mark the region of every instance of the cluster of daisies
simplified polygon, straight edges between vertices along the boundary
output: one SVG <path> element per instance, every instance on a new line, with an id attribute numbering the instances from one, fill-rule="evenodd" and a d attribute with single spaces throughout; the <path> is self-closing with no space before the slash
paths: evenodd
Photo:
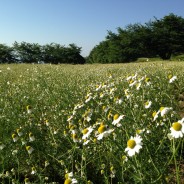
<path id="1" fill-rule="evenodd" d="M 92 90 L 88 92 L 85 98 L 84 102 L 81 102 L 75 106 L 72 112 L 72 115 L 69 116 L 67 120 L 68 124 L 68 131 L 70 136 L 76 144 L 78 142 L 88 146 L 89 142 L 94 143 L 103 139 L 111 135 L 115 138 L 117 135 L 117 129 L 119 130 L 124 129 L 124 122 L 126 118 L 126 114 L 123 114 L 119 107 L 124 108 L 123 107 L 123 102 L 126 103 L 126 100 L 130 100 L 133 99 L 133 91 L 140 91 L 142 87 L 148 90 L 154 87 L 149 77 L 145 76 L 139 76 L 137 72 L 135 74 L 127 77 L 124 81 L 128 83 L 127 88 L 124 89 L 124 94 L 119 94 L 118 87 L 119 83 L 122 79 L 114 81 L 111 75 L 106 82 L 105 82 L 95 86 Z M 139 152 L 143 145 L 143 139 L 140 133 L 146 130 L 137 130 L 135 136 L 130 136 L 127 142 L 127 146 L 124 151 L 130 156 L 132 156 Z M 180 120 L 174 123 L 170 129 L 171 131 L 170 135 L 174 138 L 178 138 L 183 136 L 184 127 L 183 124 L 184 120 Z M 156 122 L 160 117 L 165 118 L 169 112 L 175 113 L 174 112 L 172 107 L 160 107 L 159 110 L 152 113 L 153 117 L 152 122 Z M 153 103 L 150 99 L 144 102 L 144 109 L 151 109 Z M 170 74 L 169 78 L 168 83 L 173 83 L 178 78 L 175 76 L 171 76 Z M 147 130 L 147 133 L 150 133 L 150 130 Z M 116 111 L 115 107 L 119 108 Z M 158 123 L 160 126 L 160 119 Z M 164 119 L 165 122 L 168 119 Z M 115 96 L 118 94 L 118 97 Z"/>

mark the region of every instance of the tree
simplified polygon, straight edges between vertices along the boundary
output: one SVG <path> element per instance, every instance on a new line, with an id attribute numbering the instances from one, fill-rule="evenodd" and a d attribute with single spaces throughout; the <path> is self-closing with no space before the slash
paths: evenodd
<path id="1" fill-rule="evenodd" d="M 41 46 L 38 44 L 32 43 L 34 44 L 23 42 L 20 43 L 20 44 L 16 42 L 14 42 L 13 47 L 15 54 L 16 59 L 21 63 L 38 63 L 41 59 Z"/>
<path id="2" fill-rule="evenodd" d="M 159 56 L 163 59 L 170 59 L 172 54 L 179 54 L 184 53 L 184 18 L 180 17 L 173 14 L 168 14 L 170 15 L 164 17 L 160 20 L 156 19 L 147 23 L 143 25 L 139 24 L 130 24 L 123 29 L 119 27 L 117 30 L 119 32 L 116 34 L 108 30 L 108 36 L 107 34 L 106 39 L 93 48 L 88 58 L 88 62 L 113 63 L 125 62 L 134 61 L 140 57 L 155 57 Z"/>
<path id="3" fill-rule="evenodd" d="M 175 14 L 170 14 L 159 20 L 157 18 L 156 20 L 152 22 L 152 42 L 153 48 L 160 57 L 165 60 L 166 59 L 170 59 L 170 58 L 172 54 L 183 53 L 184 51 L 184 20 L 182 17 L 174 15 Z"/>
<path id="4" fill-rule="evenodd" d="M 0 44 L 0 63 L 12 63 L 16 62 L 16 60 L 14 56 L 13 49 L 10 47 L 4 44 Z"/>

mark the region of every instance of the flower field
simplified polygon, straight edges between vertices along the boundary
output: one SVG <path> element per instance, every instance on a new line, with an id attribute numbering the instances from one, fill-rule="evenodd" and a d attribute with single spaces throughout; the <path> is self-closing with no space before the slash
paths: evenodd
<path id="1" fill-rule="evenodd" d="M 99 184 L 166 183 L 184 183 L 184 142 L 183 138 L 184 132 L 184 62 L 148 62 L 146 63 L 115 64 L 73 65 L 32 65 L 24 64 L 0 65 L 0 179 L 1 183 L 25 184 L 34 183 L 58 183 L 71 184 L 75 183 L 84 184 Z"/>

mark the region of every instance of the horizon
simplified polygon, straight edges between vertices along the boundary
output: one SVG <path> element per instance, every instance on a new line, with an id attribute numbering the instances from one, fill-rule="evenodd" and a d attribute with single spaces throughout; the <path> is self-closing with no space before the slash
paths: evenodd
<path id="1" fill-rule="evenodd" d="M 102 41 L 105 40 L 108 31 L 116 32 L 118 27 L 124 28 L 128 25 L 138 23 L 143 24 L 155 18 L 160 19 L 169 14 L 172 13 L 178 16 L 184 17 L 184 1 L 180 0 L 172 1 L 164 1 L 154 0 L 147 2 L 140 0 L 136 2 L 129 0 L 123 2 L 120 0 L 109 0 L 107 1 L 103 0 L 99 1 L 95 0 L 93 2 L 89 1 L 81 0 L 77 2 L 73 0 L 61 0 L 63 1 L 55 0 L 50 1 L 48 0 L 26 0 L 28 1 L 20 0 L 17 2 L 10 0 L 1 0 L 0 3 L 1 17 L 0 15 L 1 25 L 0 36 L 1 44 L 5 44 L 11 46 L 15 41 L 19 42 L 37 43 L 41 45 L 56 43 L 66 46 L 73 43 L 82 48 L 81 55 L 85 57 L 88 56 L 91 50 Z"/>

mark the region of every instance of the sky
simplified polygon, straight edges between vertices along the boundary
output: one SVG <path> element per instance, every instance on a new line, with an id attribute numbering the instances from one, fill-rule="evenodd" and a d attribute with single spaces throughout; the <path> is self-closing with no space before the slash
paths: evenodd
<path id="1" fill-rule="evenodd" d="M 0 43 L 10 46 L 16 41 L 19 42 L 38 43 L 42 45 L 53 43 L 58 43 L 66 47 L 70 44 L 73 43 L 82 48 L 81 55 L 85 57 L 89 55 L 90 51 L 98 44 L 105 39 L 109 31 L 116 33 L 118 27 L 125 28 L 127 25 L 137 23 L 143 24 L 155 18 L 160 19 L 173 12 L 175 15 L 184 17 L 184 0 L 0 0 Z"/>

